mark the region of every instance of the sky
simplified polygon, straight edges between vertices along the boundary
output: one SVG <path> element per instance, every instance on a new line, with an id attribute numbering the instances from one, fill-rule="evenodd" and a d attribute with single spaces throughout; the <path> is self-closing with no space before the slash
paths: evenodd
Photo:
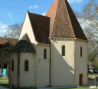
<path id="1" fill-rule="evenodd" d="M 44 15 L 47 11 L 53 2 L 55 0 L 0 0 L 0 36 L 4 37 L 2 36 L 4 36 L 8 26 L 18 23 L 23 23 L 25 16 L 27 10 L 32 13 L 34 13 Z M 69 3 L 74 11 L 82 12 L 81 11 L 84 5 L 88 3 L 89 0 L 68 0 Z"/>

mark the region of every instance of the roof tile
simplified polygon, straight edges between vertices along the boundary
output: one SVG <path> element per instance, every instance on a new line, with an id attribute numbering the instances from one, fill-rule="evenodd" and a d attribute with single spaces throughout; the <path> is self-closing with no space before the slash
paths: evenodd
<path id="1" fill-rule="evenodd" d="M 32 25 L 32 27 L 36 40 L 40 43 L 44 43 L 49 44 L 50 42 L 49 38 L 49 34 L 50 30 L 49 31 L 50 22 L 50 18 L 45 16 L 39 15 L 33 13 L 29 13 L 30 20 Z"/>
<path id="2" fill-rule="evenodd" d="M 46 16 L 50 17 L 50 36 L 52 37 L 56 37 L 71 38 L 77 38 L 85 40 L 87 40 L 87 39 L 83 31 L 82 30 L 82 29 L 77 19 L 76 18 L 76 17 L 67 1 L 68 0 L 54 0 L 54 2 L 46 14 Z"/>
<path id="3" fill-rule="evenodd" d="M 15 45 L 17 43 L 17 39 L 11 38 L 0 37 L 0 45 L 3 45 L 5 41 L 8 41 L 12 44 L 10 45 Z"/>
<path id="4" fill-rule="evenodd" d="M 30 52 L 35 53 L 35 48 L 34 50 L 33 44 L 32 44 L 29 42 L 25 40 L 22 40 L 18 41 L 18 43 L 9 51 L 12 52 Z"/>

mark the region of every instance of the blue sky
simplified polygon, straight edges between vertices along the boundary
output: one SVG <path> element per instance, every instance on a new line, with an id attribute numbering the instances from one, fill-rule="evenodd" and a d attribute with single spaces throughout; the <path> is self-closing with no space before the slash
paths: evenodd
<path id="1" fill-rule="evenodd" d="M 45 13 L 49 8 L 54 0 L 0 0 L 0 36 L 4 36 L 4 33 L 9 25 L 12 25 L 16 23 L 22 23 L 23 21 L 27 10 L 33 13 L 41 14 L 41 15 Z M 74 11 L 81 11 L 83 7 L 86 3 L 88 3 L 89 0 L 68 0 L 71 6 Z"/>

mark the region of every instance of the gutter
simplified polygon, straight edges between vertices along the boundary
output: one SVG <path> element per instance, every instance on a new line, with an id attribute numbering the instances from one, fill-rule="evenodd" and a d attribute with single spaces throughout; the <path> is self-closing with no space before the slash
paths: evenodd
<path id="1" fill-rule="evenodd" d="M 50 72 L 49 80 L 49 84 L 51 88 L 51 45 L 49 46 L 50 48 L 50 67 L 48 68 L 50 68 L 49 72 Z"/>
<path id="2" fill-rule="evenodd" d="M 20 53 L 18 53 L 18 57 L 17 68 L 17 89 L 21 88 L 20 87 L 19 80 L 20 82 Z"/>

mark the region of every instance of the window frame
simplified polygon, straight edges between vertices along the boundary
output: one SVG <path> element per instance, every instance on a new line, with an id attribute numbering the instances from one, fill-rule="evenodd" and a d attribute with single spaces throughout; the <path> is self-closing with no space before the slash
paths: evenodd
<path id="1" fill-rule="evenodd" d="M 47 49 L 45 47 L 44 52 L 44 59 L 47 59 Z"/>
<path id="2" fill-rule="evenodd" d="M 80 57 L 83 57 L 83 47 L 81 45 L 80 50 Z"/>
<path id="3" fill-rule="evenodd" d="M 6 62 L 4 65 L 4 69 L 7 69 L 7 65 L 8 66 Z M 6 66 L 6 67 L 5 68 L 5 66 Z"/>
<path id="4" fill-rule="evenodd" d="M 14 64 L 15 64 L 13 59 L 12 61 L 11 59 L 11 71 L 14 71 Z"/>
<path id="5" fill-rule="evenodd" d="M 0 70 L 2 68 L 2 64 L 0 64 Z"/>
<path id="6" fill-rule="evenodd" d="M 66 56 L 66 49 L 65 45 L 62 45 L 62 49 L 61 47 L 62 51 L 61 49 L 62 53 L 62 56 Z"/>
<path id="7" fill-rule="evenodd" d="M 30 61 L 26 60 L 24 62 L 24 71 L 27 72 L 29 71 L 29 62 Z M 26 63 L 27 61 L 27 65 Z"/>

